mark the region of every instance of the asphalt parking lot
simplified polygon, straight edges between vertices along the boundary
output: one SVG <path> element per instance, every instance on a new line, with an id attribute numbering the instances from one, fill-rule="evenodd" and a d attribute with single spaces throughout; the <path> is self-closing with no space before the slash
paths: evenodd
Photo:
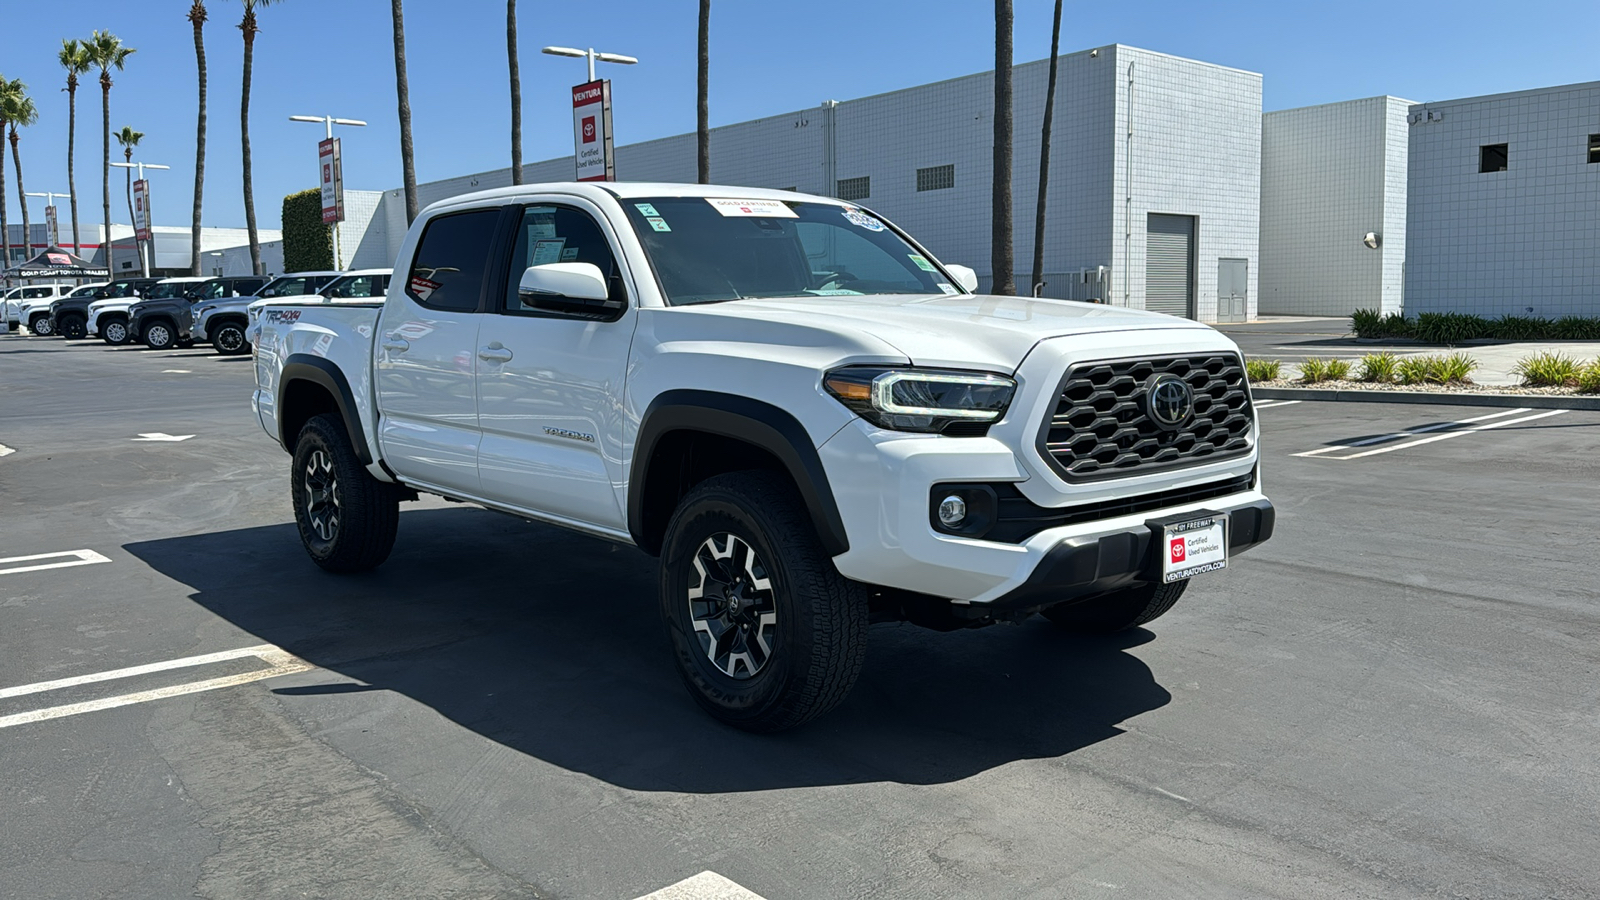
<path id="1" fill-rule="evenodd" d="M 1264 474 L 1280 515 L 1275 540 L 1194 585 L 1171 615 L 1114 641 L 1066 637 L 1044 621 L 944 635 L 907 626 L 875 626 L 865 675 L 842 709 L 799 731 L 761 738 L 721 727 L 699 712 L 677 681 L 656 616 L 653 561 L 630 549 L 440 500 L 406 505 L 393 558 L 370 576 L 330 577 L 304 558 L 286 499 L 288 457 L 262 435 L 250 412 L 251 359 L 0 335 L 0 895 L 32 898 L 509 897 L 633 899 L 711 871 L 673 895 L 686 898 L 1600 897 L 1600 578 L 1596 577 L 1600 412 L 1263 401 Z"/>

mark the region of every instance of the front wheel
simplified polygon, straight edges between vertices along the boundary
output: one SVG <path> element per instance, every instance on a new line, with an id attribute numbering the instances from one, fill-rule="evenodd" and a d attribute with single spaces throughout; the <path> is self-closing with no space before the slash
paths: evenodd
<path id="1" fill-rule="evenodd" d="M 213 347 L 221 355 L 234 355 L 247 352 L 249 346 L 246 340 L 243 326 L 233 322 L 229 322 L 216 327 L 212 340 Z"/>
<path id="2" fill-rule="evenodd" d="M 129 339 L 129 330 L 125 321 L 119 320 L 112 320 L 102 325 L 100 329 L 102 339 L 106 344 L 116 346 L 126 344 Z"/>
<path id="3" fill-rule="evenodd" d="M 86 320 L 77 316 L 66 316 L 59 323 L 59 332 L 62 337 L 69 340 L 77 340 L 86 337 Z"/>
<path id="4" fill-rule="evenodd" d="M 29 322 L 28 328 L 35 336 L 51 336 L 54 332 L 49 315 L 36 315 Z"/>
<path id="5" fill-rule="evenodd" d="M 147 326 L 144 331 L 143 341 L 150 349 L 163 350 L 171 348 L 176 343 L 176 337 L 172 327 L 163 322 L 155 322 Z"/>
<path id="6" fill-rule="evenodd" d="M 793 486 L 769 472 L 749 471 L 716 476 L 695 487 L 675 511 L 664 538 L 660 581 L 662 611 L 679 673 L 695 701 L 716 719 L 751 732 L 773 732 L 797 726 L 838 706 L 859 676 L 866 648 L 867 598 L 862 587 L 842 577 L 822 548 Z"/>
<path id="7" fill-rule="evenodd" d="M 1078 633 L 1095 634 L 1108 634 L 1140 626 L 1154 620 L 1169 611 L 1186 590 L 1188 579 L 1170 584 L 1158 585 L 1152 584 L 1129 588 L 1091 599 L 1046 608 L 1041 612 L 1045 617 L 1059 626 Z"/>
<path id="8" fill-rule="evenodd" d="M 398 524 L 398 491 L 394 485 L 376 480 L 361 465 L 337 416 L 325 414 L 311 418 L 299 433 L 292 465 L 291 488 L 297 527 L 305 547 L 314 562 L 325 570 L 340 573 L 367 571 L 380 565 L 388 556 L 395 541 Z"/>

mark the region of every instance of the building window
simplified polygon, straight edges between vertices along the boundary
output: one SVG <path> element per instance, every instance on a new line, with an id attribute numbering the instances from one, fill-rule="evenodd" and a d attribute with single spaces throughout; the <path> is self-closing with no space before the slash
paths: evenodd
<path id="1" fill-rule="evenodd" d="M 916 169 L 916 188 L 918 192 L 938 190 L 953 188 L 955 184 L 954 171 L 954 164 Z"/>
<path id="2" fill-rule="evenodd" d="M 1600 164 L 1600 134 L 1590 134 L 1588 141 L 1588 151 L 1587 162 L 1591 164 Z"/>
<path id="3" fill-rule="evenodd" d="M 858 200 L 867 199 L 871 195 L 870 182 L 870 177 L 865 176 L 855 178 L 841 179 L 837 181 L 837 188 L 836 195 L 839 200 Z"/>
<path id="4" fill-rule="evenodd" d="M 1484 145 L 1480 147 L 1480 173 L 1502 172 L 1508 170 L 1508 144 L 1500 144 Z"/>

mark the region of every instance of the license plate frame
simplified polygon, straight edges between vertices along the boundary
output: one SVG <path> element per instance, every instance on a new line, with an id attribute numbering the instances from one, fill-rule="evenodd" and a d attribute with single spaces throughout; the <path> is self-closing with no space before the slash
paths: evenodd
<path id="1" fill-rule="evenodd" d="M 1158 574 L 1162 584 L 1171 584 L 1201 575 L 1225 569 L 1228 564 L 1228 540 L 1231 526 L 1230 515 L 1225 512 L 1202 512 L 1161 523 L 1157 527 L 1159 563 Z"/>

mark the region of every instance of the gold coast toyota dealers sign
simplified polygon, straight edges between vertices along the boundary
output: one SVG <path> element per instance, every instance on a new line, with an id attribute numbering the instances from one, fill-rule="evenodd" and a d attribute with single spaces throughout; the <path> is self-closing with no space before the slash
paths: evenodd
<path id="1" fill-rule="evenodd" d="M 576 181 L 615 181 L 611 127 L 611 90 L 609 80 L 602 79 L 573 87 L 573 106 L 575 138 Z"/>

